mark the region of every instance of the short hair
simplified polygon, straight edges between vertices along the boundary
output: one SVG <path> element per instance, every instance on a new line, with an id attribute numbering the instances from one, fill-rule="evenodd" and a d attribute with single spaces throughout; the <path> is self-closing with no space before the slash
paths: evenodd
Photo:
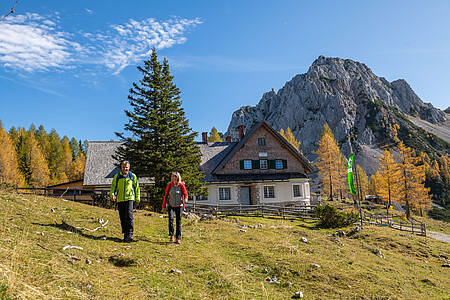
<path id="1" fill-rule="evenodd" d="M 177 178 L 177 183 L 180 183 L 182 181 L 181 176 L 179 172 L 173 171 L 171 174 L 171 176 L 176 176 Z"/>
<path id="2" fill-rule="evenodd" d="M 126 160 L 125 160 L 121 162 L 121 167 L 126 164 L 129 166 L 130 166 L 130 162 Z"/>

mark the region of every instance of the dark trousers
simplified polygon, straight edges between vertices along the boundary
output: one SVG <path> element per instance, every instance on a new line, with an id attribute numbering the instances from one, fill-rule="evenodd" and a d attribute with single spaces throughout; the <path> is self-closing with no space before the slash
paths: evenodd
<path id="1" fill-rule="evenodd" d="M 122 230 L 123 235 L 124 233 L 124 238 L 128 238 L 126 237 L 132 238 L 133 234 L 133 205 L 134 201 L 125 201 L 123 202 L 119 202 L 117 203 L 118 207 L 121 224 Z"/>
<path id="2" fill-rule="evenodd" d="M 177 239 L 181 239 L 181 216 L 182 208 L 180 207 L 173 207 L 169 206 L 168 208 L 169 226 L 169 236 L 174 236 L 174 228 L 173 224 L 174 220 L 174 213 L 176 216 L 176 237 Z"/>

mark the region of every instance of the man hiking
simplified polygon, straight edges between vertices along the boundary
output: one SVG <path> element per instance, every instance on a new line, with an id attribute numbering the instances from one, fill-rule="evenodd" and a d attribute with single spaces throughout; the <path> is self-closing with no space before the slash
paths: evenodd
<path id="1" fill-rule="evenodd" d="M 115 175 L 110 188 L 110 196 L 113 201 L 117 201 L 122 230 L 124 237 L 123 242 L 133 242 L 133 209 L 134 201 L 140 202 L 140 191 L 137 176 L 130 171 L 130 163 L 124 160 L 121 164 L 121 171 Z"/>

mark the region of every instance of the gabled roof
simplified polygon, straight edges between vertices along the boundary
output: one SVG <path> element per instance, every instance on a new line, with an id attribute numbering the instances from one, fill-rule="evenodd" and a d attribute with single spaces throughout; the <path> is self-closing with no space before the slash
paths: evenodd
<path id="1" fill-rule="evenodd" d="M 204 180 L 208 182 L 213 180 L 212 172 L 215 168 L 229 152 L 238 142 L 209 142 L 207 143 L 196 143 L 200 150 L 201 158 L 200 170 L 205 172 L 205 176 Z"/>
<path id="2" fill-rule="evenodd" d="M 88 144 L 87 156 L 85 170 L 83 185 L 87 186 L 110 185 L 114 177 L 120 170 L 120 168 L 115 166 L 116 162 L 112 157 L 115 153 L 116 149 L 123 144 L 123 142 L 113 141 L 90 141 Z M 138 177 L 138 182 L 141 184 L 149 184 L 154 182 L 147 177 Z M 133 166 L 131 166 L 131 170 L 133 173 Z"/>
<path id="3" fill-rule="evenodd" d="M 212 171 L 213 175 L 217 171 L 224 167 L 225 164 L 233 157 L 236 152 L 244 146 L 247 141 L 257 129 L 258 129 L 262 126 L 274 135 L 279 141 L 283 145 L 299 160 L 302 162 L 305 167 L 305 171 L 309 173 L 313 172 L 314 168 L 306 157 L 303 156 L 302 153 L 292 146 L 280 133 L 275 130 L 269 125 L 263 121 L 258 123 L 251 128 L 249 130 L 244 136 L 222 160 Z"/>

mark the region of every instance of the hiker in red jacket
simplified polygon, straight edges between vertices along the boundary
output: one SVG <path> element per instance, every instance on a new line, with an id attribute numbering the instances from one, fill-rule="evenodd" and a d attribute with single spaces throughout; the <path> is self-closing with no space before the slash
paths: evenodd
<path id="1" fill-rule="evenodd" d="M 180 173 L 176 172 L 171 172 L 171 182 L 167 185 L 163 202 L 163 209 L 165 208 L 167 203 L 168 212 L 169 220 L 169 234 L 171 242 L 175 241 L 177 244 L 181 244 L 181 220 L 182 206 L 184 210 L 185 203 L 188 201 L 188 194 L 186 189 L 185 184 L 181 179 Z M 174 212 L 176 216 L 176 241 L 174 237 L 174 225 L 173 227 Z"/>

